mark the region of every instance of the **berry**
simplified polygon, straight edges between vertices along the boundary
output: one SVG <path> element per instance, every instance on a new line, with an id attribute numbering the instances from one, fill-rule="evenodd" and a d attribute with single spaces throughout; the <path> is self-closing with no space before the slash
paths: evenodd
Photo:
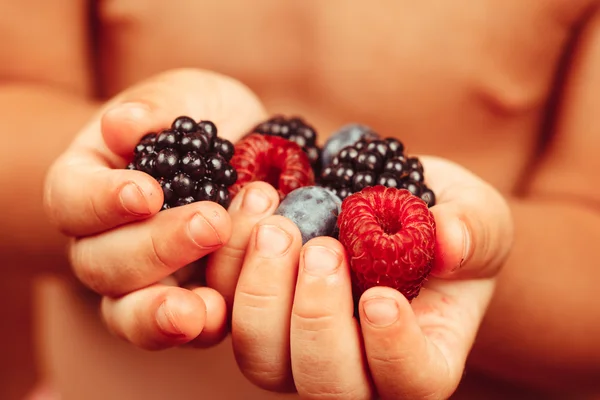
<path id="1" fill-rule="evenodd" d="M 234 153 L 234 145 L 229 141 L 223 138 L 215 137 L 213 140 L 212 148 L 213 152 L 221 155 L 228 161 L 231 159 Z"/>
<path id="2" fill-rule="evenodd" d="M 314 171 L 320 170 L 320 159 L 321 149 L 316 145 L 317 134 L 315 129 L 309 125 L 301 118 L 297 117 L 287 118 L 281 115 L 277 115 L 261 123 L 252 130 L 252 133 L 258 133 L 273 136 L 278 136 L 291 141 L 295 143 L 305 151 L 312 167 Z"/>
<path id="3" fill-rule="evenodd" d="M 431 270 L 434 257 L 436 228 L 434 217 L 424 202 L 405 189 L 388 188 L 378 185 L 349 196 L 343 201 L 338 219 L 339 240 L 347 251 L 350 264 L 351 274 L 355 294 L 359 296 L 367 289 L 376 286 L 387 286 L 398 290 L 410 301 L 418 295 Z"/>
<path id="4" fill-rule="evenodd" d="M 329 190 L 316 186 L 308 186 L 296 189 L 289 193 L 276 210 L 275 214 L 284 216 L 294 222 L 301 232 L 303 245 L 312 238 L 322 236 L 326 236 L 337 237 L 337 220 L 341 205 L 341 200 Z"/>
<path id="5" fill-rule="evenodd" d="M 176 118 L 172 124 L 172 130 L 184 133 L 190 133 L 199 129 L 196 123 L 192 118 L 185 116 L 181 116 Z"/>
<path id="6" fill-rule="evenodd" d="M 319 181 L 321 185 L 328 188 L 337 194 L 343 200 L 349 195 L 371 186 L 378 185 L 395 188 L 403 188 L 408 190 L 417 197 L 422 196 L 428 206 L 435 206 L 435 194 L 424 184 L 424 171 L 420 160 L 416 157 L 407 158 L 404 153 L 404 144 L 395 138 L 375 139 L 364 136 L 354 144 L 343 148 L 331 159 L 331 163 L 322 170 Z"/>
<path id="7" fill-rule="evenodd" d="M 230 192 L 233 197 L 247 184 L 253 181 L 264 181 L 274 186 L 278 191 L 281 199 L 295 189 L 305 186 L 310 186 L 314 184 L 314 174 L 307 154 L 295 143 L 281 137 L 254 133 L 245 137 L 235 145 L 235 154 L 231 160 L 231 164 L 237 172 L 238 179 L 235 184 L 230 187 Z"/>
<path id="8" fill-rule="evenodd" d="M 169 129 L 165 129 L 157 133 L 150 133 L 142 137 L 133 152 L 133 160 L 126 168 L 142 171 L 154 177 L 159 183 L 163 191 L 164 198 L 162 210 L 206 200 L 218 202 L 224 207 L 228 207 L 230 199 L 228 188 L 235 183 L 238 174 L 228 161 L 234 156 L 234 147 L 232 143 L 217 136 L 217 128 L 212 122 L 208 121 L 197 122 L 186 116 L 180 116 L 174 120 Z"/>
<path id="9" fill-rule="evenodd" d="M 323 168 L 330 164 L 335 156 L 344 148 L 348 146 L 352 146 L 362 138 L 376 139 L 380 136 L 369 127 L 364 125 L 353 123 L 343 126 L 331 135 L 325 143 L 323 147 L 321 156 L 322 160 L 321 164 Z"/>

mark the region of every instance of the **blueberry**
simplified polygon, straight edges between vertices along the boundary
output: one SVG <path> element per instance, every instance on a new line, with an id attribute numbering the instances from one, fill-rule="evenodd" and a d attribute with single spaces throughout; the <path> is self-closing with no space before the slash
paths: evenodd
<path id="1" fill-rule="evenodd" d="M 303 244 L 315 237 L 324 236 L 337 237 L 337 220 L 341 207 L 341 201 L 337 196 L 327 189 L 316 186 L 307 186 L 295 190 L 289 193 L 276 210 L 274 214 L 283 216 L 295 223 L 301 232 Z"/>
<path id="2" fill-rule="evenodd" d="M 361 124 L 353 123 L 343 126 L 331 135 L 330 137 L 325 143 L 322 150 L 321 159 L 323 167 L 329 165 L 334 156 L 344 147 L 351 146 L 364 137 L 371 139 L 376 139 L 380 136 L 369 127 Z"/>

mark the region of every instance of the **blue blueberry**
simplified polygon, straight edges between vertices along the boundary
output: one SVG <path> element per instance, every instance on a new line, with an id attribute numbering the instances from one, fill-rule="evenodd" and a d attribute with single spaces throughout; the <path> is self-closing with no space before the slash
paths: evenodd
<path id="1" fill-rule="evenodd" d="M 329 190 L 322 187 L 314 186 L 309 186 L 296 189 L 289 193 L 281 203 L 275 213 L 289 219 L 297 225 L 301 233 L 303 244 L 313 238 L 323 236 L 337 237 L 337 220 L 341 207 L 341 200 Z"/>
<path id="2" fill-rule="evenodd" d="M 351 146 L 359 140 L 365 137 L 369 139 L 378 139 L 380 136 L 369 127 L 365 125 L 355 123 L 351 123 L 343 126 L 337 131 L 333 133 L 323 146 L 321 158 L 323 168 L 330 164 L 332 160 L 338 153 L 342 149 L 347 146 Z"/>

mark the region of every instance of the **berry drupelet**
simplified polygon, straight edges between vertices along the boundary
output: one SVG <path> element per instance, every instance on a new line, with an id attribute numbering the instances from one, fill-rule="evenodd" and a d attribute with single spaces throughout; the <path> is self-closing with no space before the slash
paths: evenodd
<path id="1" fill-rule="evenodd" d="M 217 127 L 210 121 L 197 122 L 186 116 L 180 116 L 174 120 L 170 128 L 143 136 L 134 150 L 133 160 L 126 168 L 142 171 L 154 177 L 162 187 L 164 196 L 163 210 L 200 201 L 213 201 L 227 208 L 230 202 L 229 188 L 238 180 L 236 170 L 229 162 L 234 154 L 234 147 L 231 142 L 217 136 Z"/>
<path id="2" fill-rule="evenodd" d="M 424 182 L 424 168 L 417 157 L 407 157 L 404 151 L 404 145 L 399 140 L 392 138 L 381 139 L 376 137 L 364 137 L 353 145 L 344 147 L 332 159 L 331 163 L 322 170 L 320 177 L 320 184 L 330 189 L 343 200 L 350 195 L 359 192 L 365 188 L 380 185 L 391 188 L 406 189 L 414 195 L 421 198 L 430 207 L 435 205 L 435 196 L 432 190 L 428 188 Z"/>
<path id="3" fill-rule="evenodd" d="M 288 118 L 280 115 L 276 115 L 256 126 L 251 132 L 274 136 L 278 136 L 291 141 L 301 147 L 308 156 L 311 166 L 317 175 L 320 167 L 321 150 L 316 142 L 317 138 L 317 131 L 300 117 L 294 117 Z"/>

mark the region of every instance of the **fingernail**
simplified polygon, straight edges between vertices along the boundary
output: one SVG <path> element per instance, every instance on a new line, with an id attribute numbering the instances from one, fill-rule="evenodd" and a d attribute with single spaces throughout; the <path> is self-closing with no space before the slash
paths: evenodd
<path id="1" fill-rule="evenodd" d="M 116 106 L 107 111 L 107 113 L 114 114 L 118 117 L 130 120 L 141 121 L 149 118 L 150 113 L 150 109 L 148 105 L 142 103 L 131 102 L 127 103 L 124 103 Z"/>
<path id="2" fill-rule="evenodd" d="M 470 258 L 471 252 L 471 237 L 470 232 L 465 222 L 461 221 L 463 238 L 463 249 L 462 256 L 460 264 L 458 268 L 462 267 L 468 260 Z"/>
<path id="3" fill-rule="evenodd" d="M 265 257 L 275 257 L 283 255 L 291 245 L 292 237 L 285 231 L 279 227 L 274 225 L 263 225 L 258 228 L 256 239 L 256 248 L 261 255 Z"/>
<path id="4" fill-rule="evenodd" d="M 123 187 L 120 192 L 120 200 L 122 205 L 125 210 L 134 215 L 150 215 L 150 208 L 147 200 L 142 190 L 136 183 L 130 182 Z"/>
<path id="5" fill-rule="evenodd" d="M 223 243 L 216 230 L 201 213 L 196 213 L 189 222 L 189 231 L 193 241 L 201 248 L 214 248 L 222 245 Z"/>
<path id="6" fill-rule="evenodd" d="M 393 324 L 398 318 L 399 309 L 396 301 L 390 298 L 379 297 L 366 300 L 363 305 L 364 314 L 368 322 L 372 325 L 378 327 L 384 327 Z"/>
<path id="7" fill-rule="evenodd" d="M 248 188 L 244 194 L 241 207 L 243 211 L 255 215 L 264 213 L 271 205 L 271 201 L 267 194 L 262 190 L 258 188 Z"/>
<path id="8" fill-rule="evenodd" d="M 341 258 L 338 253 L 324 246 L 310 246 L 305 248 L 304 253 L 304 271 L 312 275 L 320 276 L 329 275 L 335 272 L 338 267 L 341 263 Z"/>
<path id="9" fill-rule="evenodd" d="M 166 299 L 159 307 L 156 313 L 156 321 L 161 331 L 165 334 L 169 336 L 184 336 L 183 332 L 177 324 L 175 312 L 173 311 L 175 304 L 167 304 L 173 302 Z"/>

